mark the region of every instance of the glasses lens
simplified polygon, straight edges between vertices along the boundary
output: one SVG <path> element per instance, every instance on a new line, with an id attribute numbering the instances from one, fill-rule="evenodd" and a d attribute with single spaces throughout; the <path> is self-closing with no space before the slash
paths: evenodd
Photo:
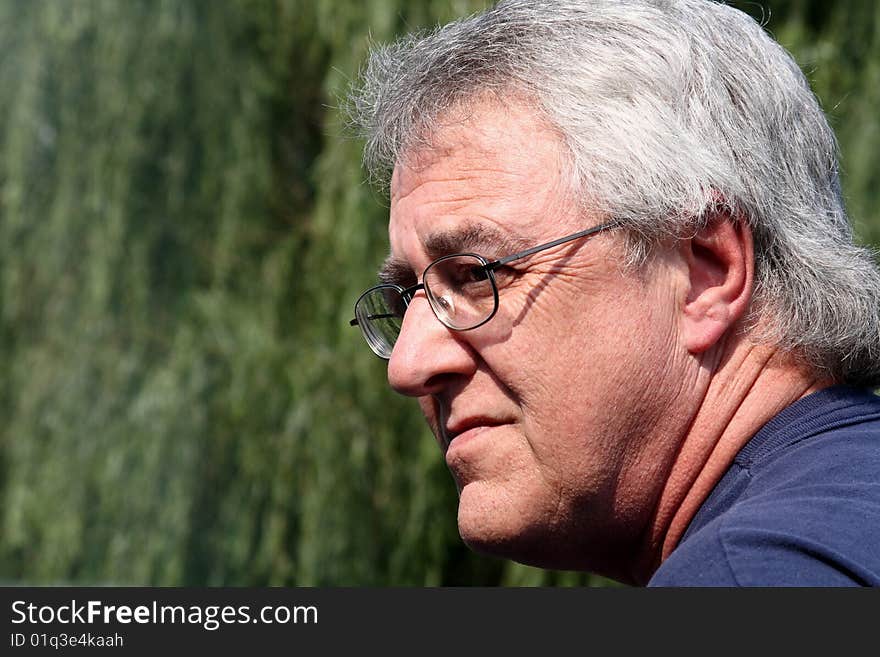
<path id="1" fill-rule="evenodd" d="M 423 280 L 428 298 L 438 318 L 448 327 L 457 330 L 465 330 L 476 327 L 490 318 L 496 310 L 497 294 L 494 282 L 482 259 L 471 255 L 456 255 L 437 260 L 425 270 Z"/>
<path id="2" fill-rule="evenodd" d="M 401 330 L 402 322 L 406 306 L 399 290 L 394 286 L 388 285 L 373 288 L 364 293 L 358 301 L 355 308 L 355 314 L 363 334 L 368 344 L 377 355 L 386 359 L 390 358 L 392 350 Z"/>

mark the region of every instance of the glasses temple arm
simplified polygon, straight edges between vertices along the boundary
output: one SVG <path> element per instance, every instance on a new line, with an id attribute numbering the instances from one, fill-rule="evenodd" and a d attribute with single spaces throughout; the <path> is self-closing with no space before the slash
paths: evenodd
<path id="1" fill-rule="evenodd" d="M 372 320 L 383 319 L 398 317 L 398 315 L 391 313 L 384 313 L 380 314 L 376 314 L 368 315 L 365 319 L 372 321 Z M 357 318 L 350 320 L 350 326 L 354 326 L 359 325 L 359 321 Z"/>
<path id="2" fill-rule="evenodd" d="M 494 261 L 486 265 L 486 269 L 494 269 L 500 266 L 519 259 L 526 257 L 543 250 L 548 249 L 567 242 L 594 234 L 612 228 L 617 227 L 619 224 L 615 222 L 608 222 L 546 243 L 535 246 L 525 250 Z"/>

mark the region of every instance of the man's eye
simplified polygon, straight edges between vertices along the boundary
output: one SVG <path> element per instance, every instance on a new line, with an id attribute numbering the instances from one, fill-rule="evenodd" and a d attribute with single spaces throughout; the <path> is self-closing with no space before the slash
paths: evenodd
<path id="1" fill-rule="evenodd" d="M 448 298 L 443 296 L 435 297 L 436 304 L 443 310 L 446 311 L 451 312 L 454 308 L 452 304 Z"/>
<path id="2" fill-rule="evenodd" d="M 466 286 L 474 284 L 488 284 L 488 274 L 485 267 L 467 264 L 456 267 L 452 274 L 452 279 L 457 286 Z"/>

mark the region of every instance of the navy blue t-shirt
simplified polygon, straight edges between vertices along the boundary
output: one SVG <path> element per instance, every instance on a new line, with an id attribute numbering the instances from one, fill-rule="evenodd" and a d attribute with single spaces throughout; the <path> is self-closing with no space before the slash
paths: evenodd
<path id="1" fill-rule="evenodd" d="M 880 399 L 871 392 L 837 385 L 802 398 L 778 414 L 748 442 L 693 519 L 678 546 L 653 575 L 647 586 L 836 586 L 857 585 L 880 586 Z"/>

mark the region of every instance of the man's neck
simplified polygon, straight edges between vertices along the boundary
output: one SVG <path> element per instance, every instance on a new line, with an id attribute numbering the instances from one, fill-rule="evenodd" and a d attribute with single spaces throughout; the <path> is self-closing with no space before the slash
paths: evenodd
<path id="1" fill-rule="evenodd" d="M 747 340 L 734 340 L 726 354 L 716 367 L 704 367 L 699 377 L 708 377 L 706 392 L 687 431 L 663 489 L 643 546 L 644 561 L 637 566 L 636 581 L 645 581 L 677 545 L 697 511 L 730 466 L 738 453 L 759 429 L 782 410 L 799 399 L 828 386 L 831 382 L 810 377 L 788 357 L 772 348 L 750 344 Z"/>

